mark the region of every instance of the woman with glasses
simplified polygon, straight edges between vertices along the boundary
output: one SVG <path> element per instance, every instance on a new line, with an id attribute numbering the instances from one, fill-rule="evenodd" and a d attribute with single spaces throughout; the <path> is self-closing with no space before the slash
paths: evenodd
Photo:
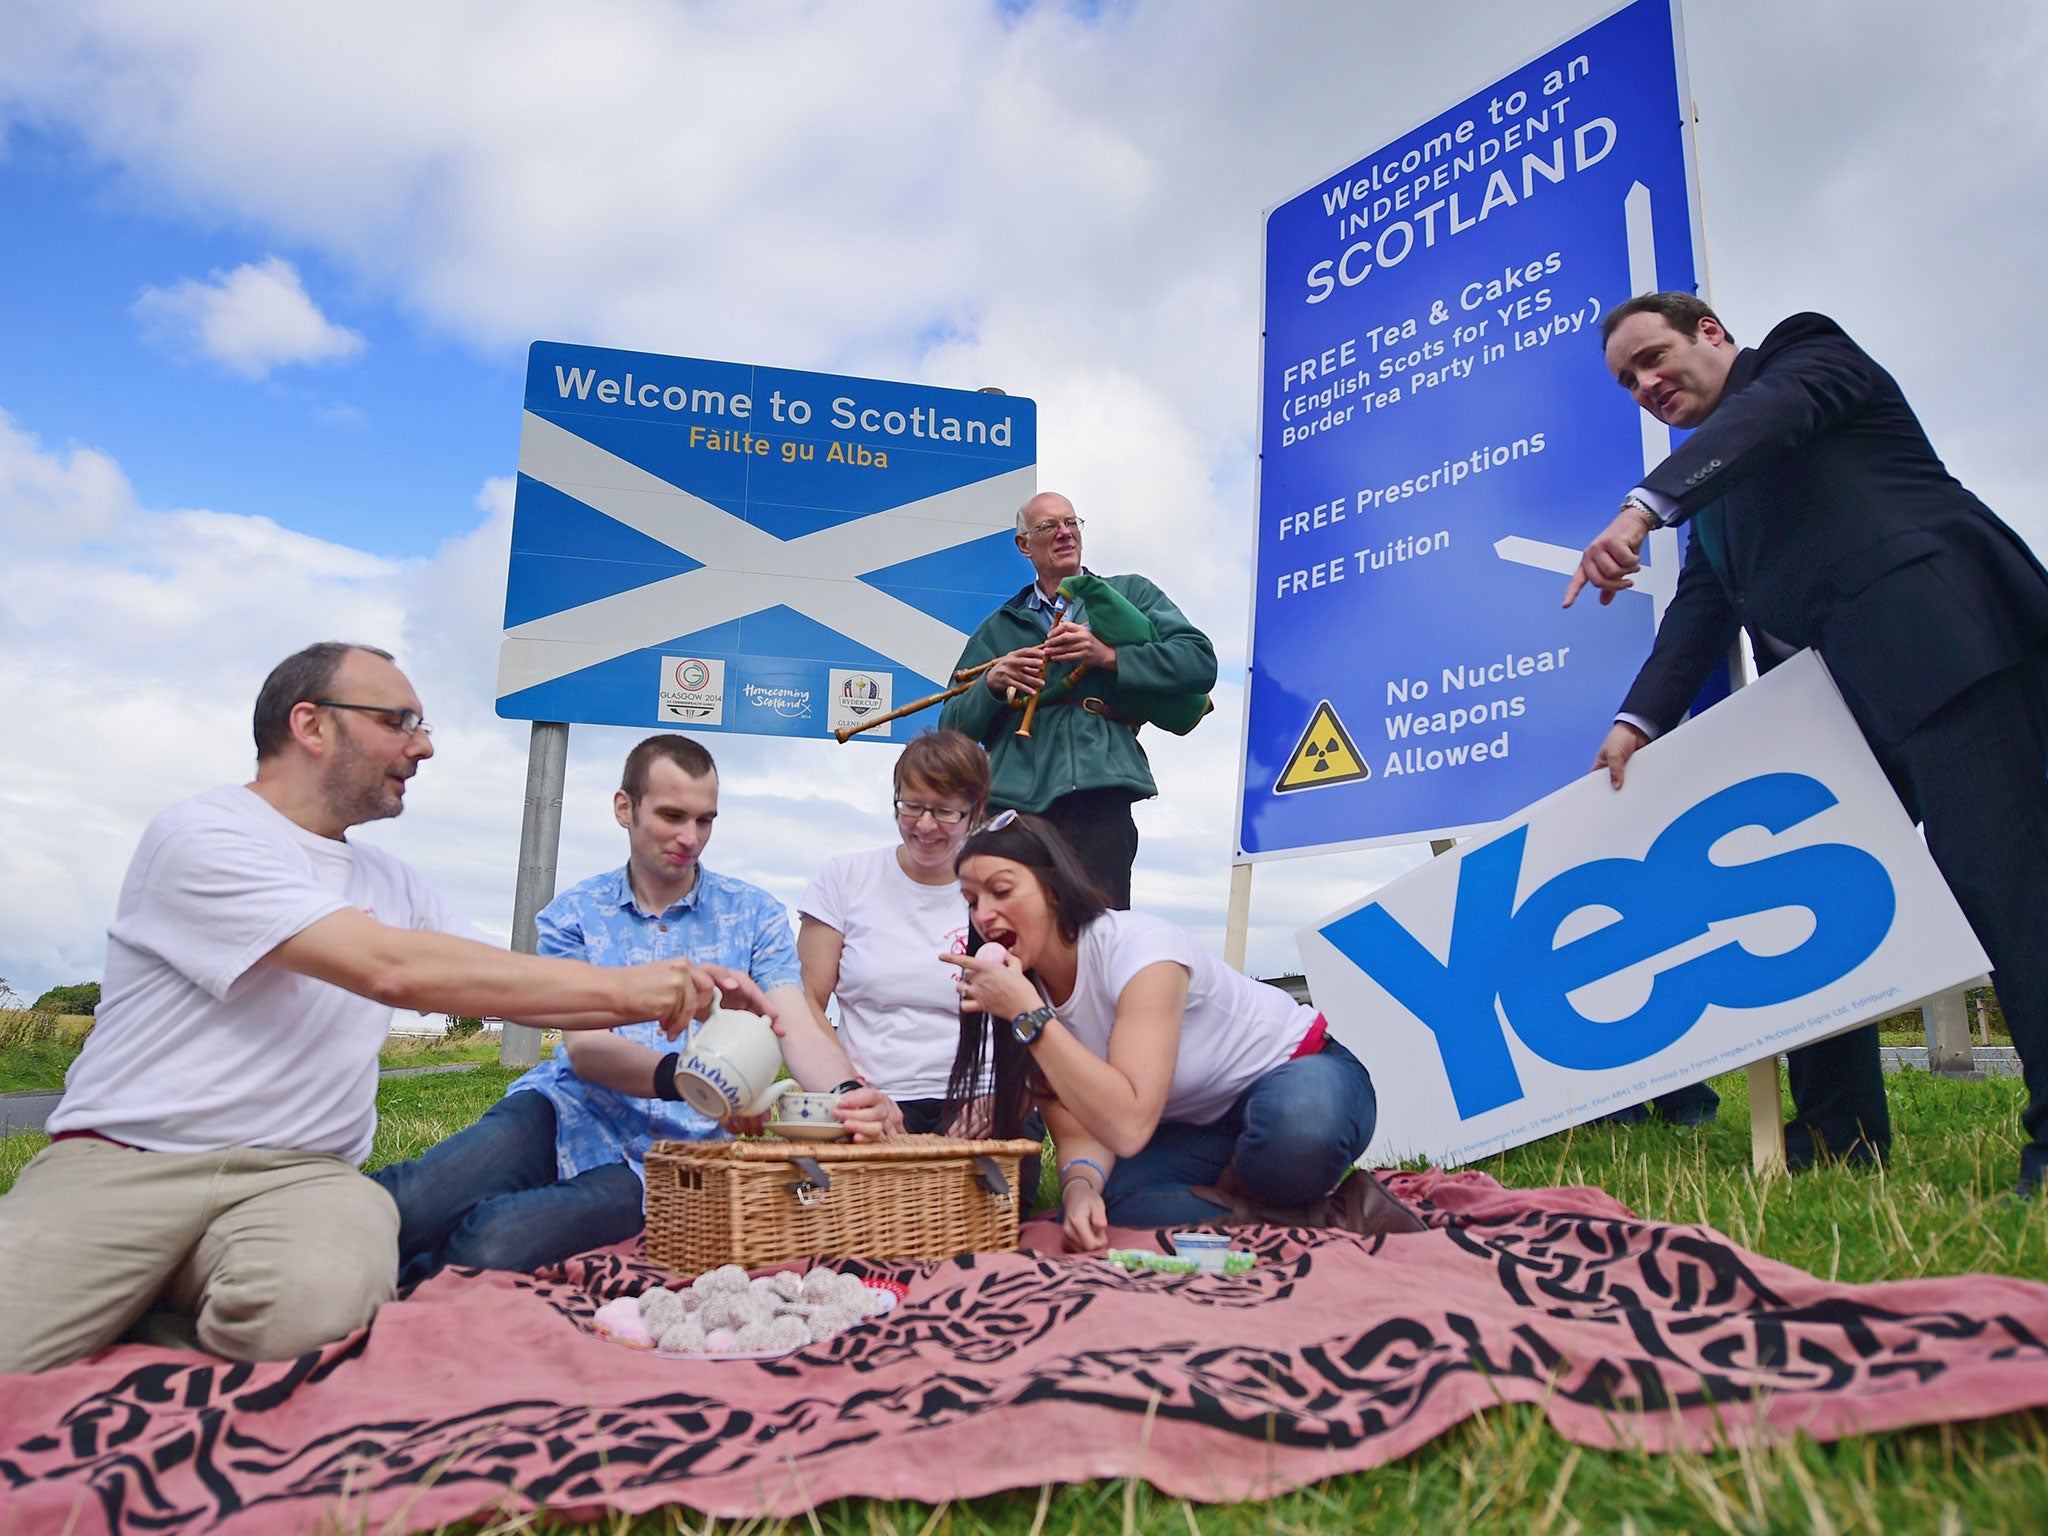
<path id="1" fill-rule="evenodd" d="M 1237 1219 L 1387 1233 L 1420 1230 L 1422 1223 L 1355 1163 L 1373 1136 L 1377 1102 L 1367 1069 L 1332 1037 L 1316 1010 L 1227 966 L 1175 925 L 1147 914 L 1109 909 L 1059 832 L 1038 818 L 1006 810 L 962 842 L 957 869 L 973 926 L 1008 954 L 956 956 L 962 1033 L 952 1075 L 954 1097 L 965 1099 L 992 1077 L 990 1117 L 994 1135 L 1014 1135 L 1034 1099 L 1055 1141 L 1066 1243 L 1077 1252 L 1103 1249 L 1109 1225 L 1155 1228 Z"/>
<path id="2" fill-rule="evenodd" d="M 949 1077 L 961 1026 L 953 971 L 937 957 L 965 950 L 968 939 L 967 915 L 953 865 L 960 844 L 985 813 L 990 781 L 986 754 L 974 741 L 955 731 L 932 731 L 911 740 L 893 769 L 897 844 L 828 860 L 801 899 L 798 950 L 804 990 L 820 1020 L 831 996 L 839 998 L 839 1040 L 862 1077 L 896 1101 L 911 1133 L 947 1132 L 954 1118 L 945 1114 Z M 1024 1169 L 1026 1182 L 1035 1190 L 1035 1165 Z"/>

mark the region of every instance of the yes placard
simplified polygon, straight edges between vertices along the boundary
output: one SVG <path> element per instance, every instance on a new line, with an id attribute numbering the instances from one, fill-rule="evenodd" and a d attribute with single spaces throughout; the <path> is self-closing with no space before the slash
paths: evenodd
<path id="1" fill-rule="evenodd" d="M 1987 960 L 1817 656 L 1805 653 L 1633 757 L 1621 792 L 1593 772 L 1299 936 L 1305 969 L 1332 1030 L 1373 1071 L 1381 1113 L 1369 1160 L 1424 1156 L 1445 1166 L 1466 1162 L 1899 1010 L 1985 972 Z"/>

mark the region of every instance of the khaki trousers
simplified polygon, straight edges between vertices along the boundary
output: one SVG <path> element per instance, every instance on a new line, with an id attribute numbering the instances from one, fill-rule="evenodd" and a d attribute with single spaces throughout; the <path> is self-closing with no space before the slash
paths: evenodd
<path id="1" fill-rule="evenodd" d="M 145 1334 L 154 1341 L 183 1335 L 211 1353 L 241 1361 L 291 1358 L 363 1327 L 395 1290 L 398 1214 L 386 1192 L 343 1160 L 323 1154 L 273 1149 L 238 1149 L 192 1154 L 142 1152 L 88 1137 L 56 1141 L 26 1165 L 0 1209 L 0 1373 L 33 1372 L 70 1363 L 120 1338 L 151 1315 Z"/>

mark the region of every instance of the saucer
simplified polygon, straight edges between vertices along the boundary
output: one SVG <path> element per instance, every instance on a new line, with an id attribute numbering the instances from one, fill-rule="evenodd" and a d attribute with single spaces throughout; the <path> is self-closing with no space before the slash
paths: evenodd
<path id="1" fill-rule="evenodd" d="M 796 1141 L 819 1142 L 850 1140 L 851 1131 L 842 1123 L 835 1120 L 819 1123 L 770 1121 L 764 1128 L 765 1133 Z"/>

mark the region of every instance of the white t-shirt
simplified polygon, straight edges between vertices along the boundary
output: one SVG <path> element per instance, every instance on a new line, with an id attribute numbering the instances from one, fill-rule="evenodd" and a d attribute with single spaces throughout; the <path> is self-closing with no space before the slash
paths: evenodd
<path id="1" fill-rule="evenodd" d="M 1071 998 L 1056 1007 L 1059 1018 L 1093 1053 L 1105 1058 L 1119 998 L 1130 981 L 1147 966 L 1164 961 L 1180 965 L 1190 976 L 1175 1071 L 1161 1119 L 1186 1124 L 1208 1124 L 1220 1119 L 1248 1086 L 1292 1057 L 1314 1024 L 1316 1009 L 1296 1002 L 1279 988 L 1254 980 L 1228 966 L 1174 924 L 1146 914 L 1112 909 L 1082 928 L 1077 949 L 1077 981 Z"/>
<path id="2" fill-rule="evenodd" d="M 147 827 L 125 877 L 109 939 L 102 1002 L 83 1051 L 68 1073 L 64 1098 L 48 1120 L 50 1130 L 90 1130 L 156 1152 L 195 1152 L 242 1146 L 324 1152 L 360 1163 L 374 1137 L 378 1052 L 389 1030 L 391 1007 L 258 961 L 278 944 L 349 905 L 390 926 L 474 935 L 401 859 L 373 846 L 322 837 L 295 824 L 247 787 L 229 784 L 166 808 Z"/>
<path id="3" fill-rule="evenodd" d="M 894 846 L 833 858 L 821 869 L 799 903 L 799 912 L 836 930 L 844 937 L 837 988 L 841 1041 L 856 1069 L 873 1085 L 899 1099 L 943 1099 L 960 1036 L 956 970 L 937 956 L 964 951 L 968 931 L 966 906 L 957 881 L 931 887 L 912 880 L 900 867 Z"/>

